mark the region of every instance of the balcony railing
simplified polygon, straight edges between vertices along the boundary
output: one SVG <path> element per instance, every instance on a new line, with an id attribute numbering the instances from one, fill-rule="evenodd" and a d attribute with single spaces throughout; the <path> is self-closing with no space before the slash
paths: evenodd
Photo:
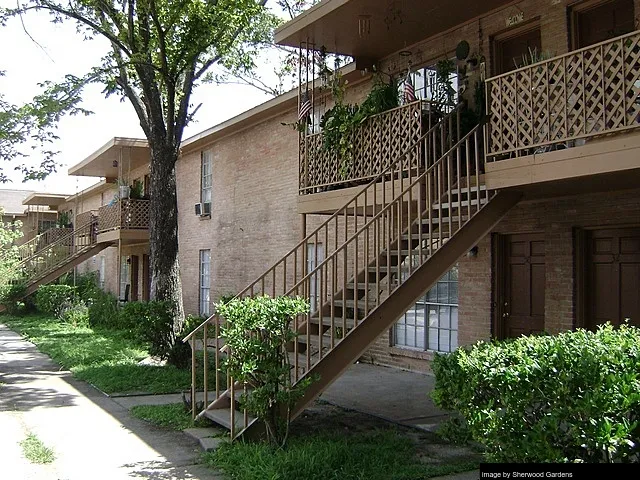
<path id="1" fill-rule="evenodd" d="M 149 213 L 150 209 L 149 200 L 129 199 L 123 199 L 116 202 L 112 205 L 103 206 L 98 211 L 98 233 L 103 233 L 114 230 L 144 230 L 149 228 Z"/>
<path id="2" fill-rule="evenodd" d="M 419 101 L 392 109 L 369 118 L 359 126 L 352 136 L 351 143 L 352 158 L 344 163 L 335 152 L 324 148 L 322 132 L 301 138 L 300 153 L 299 191 L 301 195 L 350 186 L 354 184 L 366 183 L 385 169 L 390 161 L 403 153 L 439 120 L 439 115 L 429 113 L 437 111 L 430 102 Z M 412 161 L 417 164 L 410 166 L 416 168 L 421 160 L 422 155 L 412 155 Z"/>
<path id="3" fill-rule="evenodd" d="M 577 140 L 619 132 L 640 127 L 640 30 L 625 35 L 492 78 L 486 81 L 488 111 L 490 115 L 488 126 L 487 156 L 494 160 L 570 147 L 575 145 Z"/>
<path id="4" fill-rule="evenodd" d="M 85 212 L 76 215 L 76 224 L 79 226 L 84 225 L 92 221 L 93 218 L 98 216 L 98 211 L 96 210 L 92 210 Z"/>

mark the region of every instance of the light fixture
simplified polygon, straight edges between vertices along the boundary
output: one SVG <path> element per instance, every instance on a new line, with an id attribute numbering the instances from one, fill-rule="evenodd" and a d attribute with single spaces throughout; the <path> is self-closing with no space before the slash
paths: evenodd
<path id="1" fill-rule="evenodd" d="M 371 15 L 359 15 L 358 19 L 358 23 L 359 37 L 363 38 L 371 34 Z"/>
<path id="2" fill-rule="evenodd" d="M 403 57 L 407 57 L 412 56 L 413 53 L 409 50 L 403 50 L 399 52 L 399 55 Z"/>
<path id="3" fill-rule="evenodd" d="M 113 160 L 112 165 L 115 168 L 119 167 L 118 166 L 118 160 Z"/>
<path id="4" fill-rule="evenodd" d="M 478 254 L 478 247 L 477 245 L 473 247 L 467 252 L 467 257 L 470 258 L 476 258 Z"/>

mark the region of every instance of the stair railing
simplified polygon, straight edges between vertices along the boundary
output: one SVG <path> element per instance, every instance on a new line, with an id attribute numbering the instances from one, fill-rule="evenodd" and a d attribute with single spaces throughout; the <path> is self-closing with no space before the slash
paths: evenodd
<path id="1" fill-rule="evenodd" d="M 97 229 L 97 218 L 93 218 L 91 221 L 84 224 L 62 236 L 53 242 L 18 263 L 16 269 L 22 273 L 24 279 L 29 283 L 33 282 L 57 269 L 65 263 L 72 257 L 96 243 Z"/>
<path id="2" fill-rule="evenodd" d="M 39 250 L 54 242 L 59 238 L 72 232 L 72 229 L 68 228 L 53 227 L 40 234 L 28 241 L 18 247 L 18 259 L 23 260 L 31 256 Z"/>
<path id="3" fill-rule="evenodd" d="M 308 257 L 308 246 L 322 244 L 328 258 L 337 253 L 356 231 L 397 197 L 407 185 L 412 185 L 422 172 L 433 167 L 437 159 L 442 157 L 458 140 L 458 123 L 459 110 L 455 109 L 427 131 L 402 154 L 388 164 L 382 172 L 368 183 L 348 202 L 321 225 L 308 235 L 261 276 L 239 293 L 237 297 L 244 297 L 268 294 L 273 297 L 291 292 L 294 286 L 298 295 L 308 299 L 312 293 L 326 299 L 327 292 L 322 279 L 313 277 L 320 290 L 315 290 L 310 281 L 309 265 L 319 265 L 324 259 L 318 257 L 319 248 L 313 248 L 313 258 Z M 219 369 L 226 352 L 220 332 L 223 327 L 219 317 L 215 313 L 182 340 L 190 343 L 192 351 L 192 377 L 191 400 L 193 416 L 196 417 L 197 393 L 197 352 L 202 350 L 202 379 L 203 397 L 205 408 L 209 403 L 209 386 L 215 387 L 214 393 L 216 400 L 224 393 L 231 395 L 231 403 L 235 403 L 235 382 Z M 318 314 L 317 310 L 308 314 L 305 319 L 294 319 L 294 330 L 299 331 L 306 328 L 307 346 L 310 341 L 310 328 L 306 327 L 314 315 Z M 236 426 L 235 411 L 231 408 L 231 438 L 235 437 L 237 428 L 241 431 L 248 425 L 245 421 Z M 297 381 L 301 365 L 298 361 L 299 346 L 294 342 L 294 368 Z M 213 349 L 215 369 L 210 380 L 208 352 L 209 347 Z M 340 273 L 348 275 L 351 260 L 345 257 Z M 379 235 L 390 236 L 390 223 Z M 306 370 L 312 366 L 308 354 L 305 362 Z M 350 247 L 358 257 L 358 245 Z M 211 327 L 215 331 L 212 339 L 209 335 Z M 331 345 L 335 345 L 335 336 L 332 335 Z M 421 165 L 418 169 L 410 166 Z M 306 280 L 301 287 L 302 278 Z"/>

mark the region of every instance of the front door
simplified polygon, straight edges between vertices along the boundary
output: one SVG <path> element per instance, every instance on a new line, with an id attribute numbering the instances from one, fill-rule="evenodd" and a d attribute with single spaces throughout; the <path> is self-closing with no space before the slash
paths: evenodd
<path id="1" fill-rule="evenodd" d="M 608 322 L 618 325 L 628 317 L 633 325 L 640 327 L 640 228 L 594 230 L 587 233 L 587 261 L 586 310 L 585 328 L 594 329 L 599 325 Z"/>
<path id="2" fill-rule="evenodd" d="M 503 250 L 501 297 L 498 312 L 501 313 L 499 320 L 501 322 L 499 336 L 503 338 L 512 338 L 544 331 L 545 303 L 545 243 L 543 234 L 515 234 L 502 237 Z"/>

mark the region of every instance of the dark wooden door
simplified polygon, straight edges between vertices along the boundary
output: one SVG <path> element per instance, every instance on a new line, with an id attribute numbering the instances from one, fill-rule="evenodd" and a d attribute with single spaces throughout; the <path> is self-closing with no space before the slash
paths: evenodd
<path id="1" fill-rule="evenodd" d="M 626 229 L 606 229 L 587 232 L 587 309 L 585 323 L 585 328 L 594 329 L 599 325 L 608 322 L 618 325 L 628 317 L 633 325 L 640 326 L 640 228 L 630 228 Z"/>
<path id="2" fill-rule="evenodd" d="M 133 255 L 130 257 L 131 261 L 130 269 L 131 267 L 131 301 L 139 301 L 138 295 L 139 291 L 139 258 L 137 255 Z"/>
<path id="3" fill-rule="evenodd" d="M 503 283 L 503 296 L 501 308 L 501 330 L 503 338 L 512 338 L 543 331 L 545 314 L 545 243 L 543 234 L 519 234 L 505 236 L 504 240 Z"/>
<path id="4" fill-rule="evenodd" d="M 541 33 L 539 28 L 535 28 L 504 38 L 496 38 L 494 45 L 494 59 L 495 63 L 494 70 L 496 74 L 502 74 L 523 66 L 526 58 L 530 60 L 531 53 L 535 51 L 538 56 L 542 53 L 541 40 Z"/>
<path id="5" fill-rule="evenodd" d="M 634 31 L 635 27 L 634 0 L 613 0 L 593 5 L 589 3 L 585 4 L 585 9 L 579 3 L 574 10 L 574 48 L 580 48 L 595 44 Z"/>
<path id="6" fill-rule="evenodd" d="M 143 277 L 142 292 L 142 301 L 149 301 L 150 293 L 150 281 L 151 281 L 149 265 L 149 255 L 143 253 L 142 262 Z"/>

